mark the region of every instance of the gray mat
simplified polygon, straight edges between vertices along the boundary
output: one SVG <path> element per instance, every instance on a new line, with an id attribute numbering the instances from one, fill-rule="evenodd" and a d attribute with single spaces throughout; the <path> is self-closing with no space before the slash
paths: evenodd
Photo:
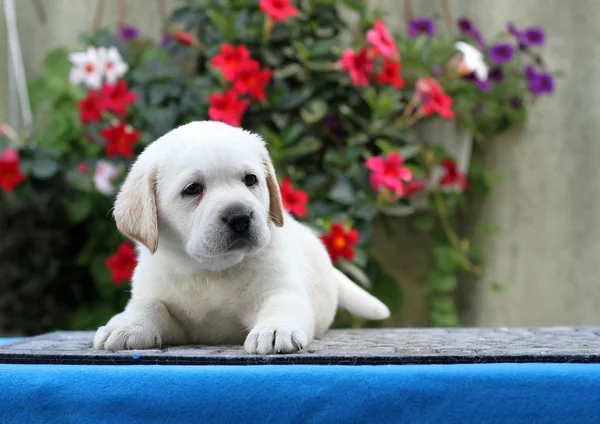
<path id="1" fill-rule="evenodd" d="M 315 341 L 300 353 L 284 355 L 247 355 L 240 346 L 175 346 L 162 349 L 109 352 L 96 350 L 92 346 L 93 332 L 56 332 L 19 340 L 10 344 L 0 345 L 0 363 L 59 364 L 124 364 L 236 365 L 287 364 L 356 365 L 413 364 L 447 364 L 521 362 L 545 362 L 556 363 L 567 362 L 600 363 L 600 327 L 553 327 L 549 328 L 517 328 L 397 329 L 367 330 L 330 330 L 322 340 Z"/>

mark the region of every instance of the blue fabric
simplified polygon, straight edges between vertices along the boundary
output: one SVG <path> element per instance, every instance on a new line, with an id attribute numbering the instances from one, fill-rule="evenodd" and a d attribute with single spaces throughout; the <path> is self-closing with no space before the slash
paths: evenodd
<path id="1" fill-rule="evenodd" d="M 600 364 L 508 364 L 369 366 L 210 366 L 14 365 L 0 364 L 0 423 L 165 423 L 169 422 L 220 423 L 515 423 L 600 423 Z"/>

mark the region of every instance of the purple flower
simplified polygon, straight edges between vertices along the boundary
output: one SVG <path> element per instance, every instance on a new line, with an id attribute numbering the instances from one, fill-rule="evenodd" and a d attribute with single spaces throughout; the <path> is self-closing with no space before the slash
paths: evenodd
<path id="1" fill-rule="evenodd" d="M 463 18 L 459 18 L 457 21 L 458 27 L 460 31 L 461 34 L 465 36 L 471 35 L 472 31 L 473 31 L 474 27 L 469 19 Z"/>
<path id="2" fill-rule="evenodd" d="M 480 92 L 485 93 L 489 91 L 491 87 L 490 83 L 488 80 L 484 81 L 481 81 L 477 79 L 476 78 L 475 83 Z"/>
<path id="3" fill-rule="evenodd" d="M 457 22 L 461 35 L 472 38 L 476 41 L 480 48 L 484 48 L 485 44 L 483 39 L 480 33 L 477 28 L 473 25 L 471 21 L 465 18 L 459 18 Z"/>
<path id="4" fill-rule="evenodd" d="M 547 73 L 544 72 L 540 73 L 536 73 L 528 77 L 528 86 L 531 93 L 537 96 L 547 94 L 553 93 L 554 89 L 554 81 L 552 76 Z"/>
<path id="5" fill-rule="evenodd" d="M 511 96 L 510 103 L 511 107 L 515 109 L 520 109 L 522 106 L 522 101 L 519 97 L 515 96 L 513 96 L 512 98 Z"/>
<path id="6" fill-rule="evenodd" d="M 163 37 L 161 41 L 161 46 L 164 48 L 166 48 L 171 42 L 175 40 L 173 36 L 169 34 L 168 34 L 164 36 Z"/>
<path id="7" fill-rule="evenodd" d="M 524 72 L 527 78 L 530 79 L 538 75 L 535 69 L 532 65 L 528 65 L 524 67 Z"/>
<path id="8" fill-rule="evenodd" d="M 439 65 L 435 65 L 433 69 L 433 71 L 434 75 L 439 76 L 443 73 L 443 68 Z"/>
<path id="9" fill-rule="evenodd" d="M 512 45 L 508 43 L 497 43 L 490 49 L 489 54 L 491 60 L 496 64 L 500 65 L 509 62 L 512 58 L 514 53 L 514 49 Z"/>
<path id="10" fill-rule="evenodd" d="M 521 36 L 521 32 L 512 22 L 508 22 L 507 27 L 508 32 L 512 35 L 517 38 L 520 38 Z"/>
<path id="11" fill-rule="evenodd" d="M 334 132 L 340 129 L 341 127 L 341 120 L 336 116 L 328 116 L 323 119 L 323 124 L 327 130 Z"/>
<path id="12" fill-rule="evenodd" d="M 425 34 L 432 37 L 435 33 L 435 23 L 429 18 L 420 17 L 412 20 L 409 25 L 409 34 L 411 38 L 417 38 L 421 34 Z"/>
<path id="13" fill-rule="evenodd" d="M 504 78 L 504 74 L 503 70 L 499 67 L 495 67 L 491 68 L 488 74 L 488 79 L 494 82 L 502 82 Z"/>
<path id="14" fill-rule="evenodd" d="M 528 28 L 524 30 L 522 34 L 522 38 L 525 43 L 530 46 L 542 46 L 545 41 L 545 33 L 541 28 L 537 27 L 531 27 L 533 28 Z"/>
<path id="15" fill-rule="evenodd" d="M 122 40 L 126 41 L 130 41 L 135 39 L 139 37 L 140 33 L 139 29 L 136 27 L 132 25 L 123 25 L 120 30 L 120 36 Z"/>

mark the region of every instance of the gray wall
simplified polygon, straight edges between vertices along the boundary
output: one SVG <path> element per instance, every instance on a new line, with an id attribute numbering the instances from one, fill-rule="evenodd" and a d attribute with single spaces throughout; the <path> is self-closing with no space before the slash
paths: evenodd
<path id="1" fill-rule="evenodd" d="M 486 142 L 485 163 L 505 177 L 481 210 L 473 211 L 479 219 L 498 224 L 504 229 L 499 235 L 483 240 L 488 262 L 484 275 L 477 282 L 468 282 L 466 307 L 464 311 L 465 323 L 473 325 L 502 325 L 598 324 L 600 319 L 600 227 L 596 222 L 600 217 L 600 144 L 597 139 L 600 128 L 600 78 L 600 47 L 597 42 L 600 38 L 600 3 L 596 0 L 450 0 L 455 17 L 468 16 L 476 23 L 486 22 L 482 32 L 489 36 L 505 28 L 506 20 L 510 18 L 519 26 L 538 25 L 548 30 L 548 44 L 544 56 L 554 69 L 564 71 L 564 77 L 558 81 L 556 96 L 539 101 L 533 109 L 528 124 L 523 130 Z M 31 75 L 38 71 L 41 58 L 50 47 L 62 44 L 78 46 L 77 34 L 91 27 L 94 1 L 88 0 L 44 0 L 48 21 L 44 26 L 38 23 L 30 0 L 17 0 L 18 16 L 27 71 Z M 146 33 L 159 37 L 160 25 L 155 2 L 150 0 L 128 0 L 130 20 Z M 389 251 L 385 262 L 401 277 L 408 292 L 404 302 L 422 312 L 422 306 L 412 304 L 409 293 L 416 293 L 422 290 L 414 281 L 415 272 L 412 259 L 399 263 Z M 402 0 L 373 0 L 374 4 L 391 12 L 388 22 L 402 28 Z M 0 122 L 7 119 L 7 77 L 4 59 L 0 62 Z M 439 2 L 432 0 L 415 1 L 415 16 L 440 14 Z M 411 247 L 399 240 L 392 240 L 388 246 L 405 259 Z M 0 58 L 5 58 L 7 53 L 3 16 L 0 10 Z M 105 14 L 106 22 L 116 25 L 117 0 L 111 0 Z M 490 291 L 490 284 L 497 280 L 504 284 L 504 293 Z"/>

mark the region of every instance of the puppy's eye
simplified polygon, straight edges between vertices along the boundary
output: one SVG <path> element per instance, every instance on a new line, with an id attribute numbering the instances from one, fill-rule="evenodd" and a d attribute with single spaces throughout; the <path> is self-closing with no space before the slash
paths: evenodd
<path id="1" fill-rule="evenodd" d="M 251 187 L 257 184 L 258 183 L 258 179 L 256 175 L 252 174 L 249 174 L 244 177 L 244 183 L 247 187 Z"/>
<path id="2" fill-rule="evenodd" d="M 184 188 L 182 192 L 182 195 L 187 196 L 195 196 L 201 194 L 203 190 L 203 186 L 201 184 L 197 183 L 191 183 Z"/>

